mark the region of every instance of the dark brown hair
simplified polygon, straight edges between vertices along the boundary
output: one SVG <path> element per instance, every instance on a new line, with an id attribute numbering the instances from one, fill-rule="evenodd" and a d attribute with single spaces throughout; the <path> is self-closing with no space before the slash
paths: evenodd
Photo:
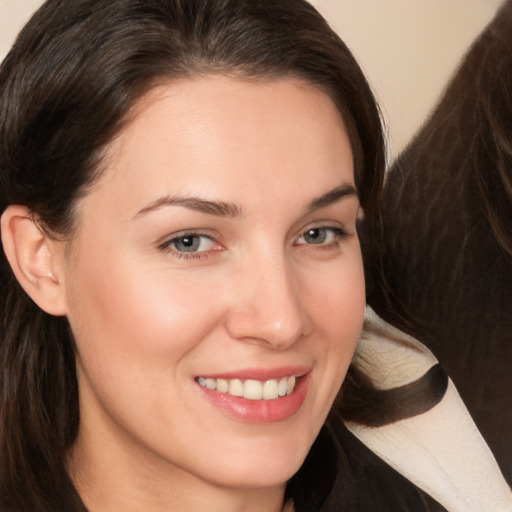
<path id="1" fill-rule="evenodd" d="M 353 149 L 356 187 L 367 218 L 376 211 L 384 173 L 385 155 L 379 112 L 365 78 L 349 50 L 311 5 L 302 0 L 48 0 L 25 26 L 0 69 L 0 213 L 10 204 L 26 204 L 43 227 L 62 236 L 73 234 L 73 207 L 101 173 L 102 152 L 121 128 L 135 102 L 156 85 L 177 78 L 212 73 L 222 73 L 248 79 L 293 77 L 304 80 L 325 92 L 334 101 L 345 122 Z M 76 512 L 85 509 L 65 470 L 65 455 L 76 436 L 79 419 L 78 395 L 72 339 L 66 319 L 50 316 L 39 309 L 19 287 L 2 252 L 0 259 L 0 446 L 0 503 L 9 510 Z"/>

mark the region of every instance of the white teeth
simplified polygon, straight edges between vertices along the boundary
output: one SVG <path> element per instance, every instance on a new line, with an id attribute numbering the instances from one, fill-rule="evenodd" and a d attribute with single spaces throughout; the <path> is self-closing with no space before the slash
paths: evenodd
<path id="1" fill-rule="evenodd" d="M 290 394 L 293 390 L 295 386 L 296 381 L 295 376 L 292 376 L 288 378 L 287 387 L 287 394 Z"/>
<path id="2" fill-rule="evenodd" d="M 227 380 L 223 379 L 217 379 L 216 386 L 217 391 L 224 393 L 228 392 L 229 386 L 229 384 Z"/>
<path id="3" fill-rule="evenodd" d="M 279 379 L 272 379 L 265 381 L 249 380 L 243 381 L 239 379 L 217 379 L 200 377 L 196 380 L 201 386 L 222 393 L 226 393 L 238 397 L 243 397 L 250 400 L 272 400 L 292 393 L 295 387 L 296 381 L 296 376 L 292 376 Z"/>
<path id="4" fill-rule="evenodd" d="M 265 382 L 263 386 L 262 397 L 263 399 L 268 400 L 274 399 L 278 397 L 278 382 L 276 379 L 272 379 Z"/>
<path id="5" fill-rule="evenodd" d="M 233 380 L 229 380 L 228 391 L 228 393 L 234 396 L 239 396 L 239 397 L 243 396 L 244 392 L 244 386 L 241 380 L 237 379 L 231 379 Z"/>
<path id="6" fill-rule="evenodd" d="M 286 395 L 287 393 L 287 388 L 288 378 L 286 377 L 284 377 L 280 379 L 278 385 L 278 395 L 281 397 Z"/>
<path id="7" fill-rule="evenodd" d="M 244 384 L 244 398 L 251 400 L 261 400 L 263 396 L 263 385 L 260 381 L 252 380 L 247 380 Z"/>

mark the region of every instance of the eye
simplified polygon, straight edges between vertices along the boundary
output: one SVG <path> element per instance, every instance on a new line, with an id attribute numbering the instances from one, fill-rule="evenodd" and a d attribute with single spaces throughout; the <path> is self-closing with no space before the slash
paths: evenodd
<path id="1" fill-rule="evenodd" d="M 187 235 L 174 239 L 170 245 L 176 250 L 180 252 L 190 253 L 191 252 L 200 252 L 205 251 L 210 249 L 213 242 L 208 237 L 195 235 Z"/>
<path id="2" fill-rule="evenodd" d="M 295 243 L 295 245 L 301 245 L 305 244 L 312 245 L 329 245 L 335 242 L 340 238 L 346 236 L 346 232 L 342 228 L 328 227 L 313 227 L 304 232 Z"/>
<path id="3" fill-rule="evenodd" d="M 179 256 L 184 255 L 191 255 L 195 253 L 201 253 L 214 250 L 220 247 L 213 239 L 205 235 L 194 233 L 186 233 L 172 238 L 166 241 L 159 246 L 160 249 L 165 250 L 171 250 L 179 254 Z"/>

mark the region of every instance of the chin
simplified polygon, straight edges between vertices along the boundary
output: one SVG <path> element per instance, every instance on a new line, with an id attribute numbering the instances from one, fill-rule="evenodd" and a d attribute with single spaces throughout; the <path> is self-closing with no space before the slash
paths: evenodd
<path id="1" fill-rule="evenodd" d="M 283 485 L 299 470 L 310 449 L 310 443 L 290 443 L 289 439 L 276 448 L 274 441 L 266 447 L 262 447 L 260 442 L 254 442 L 251 447 L 237 454 L 232 451 L 229 457 L 225 457 L 222 464 L 217 463 L 215 467 L 216 480 L 222 485 L 242 489 L 264 489 Z"/>

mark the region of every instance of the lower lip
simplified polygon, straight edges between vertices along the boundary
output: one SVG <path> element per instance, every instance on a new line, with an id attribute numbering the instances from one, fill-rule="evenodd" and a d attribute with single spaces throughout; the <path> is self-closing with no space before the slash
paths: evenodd
<path id="1" fill-rule="evenodd" d="M 209 401 L 223 411 L 238 419 L 254 423 L 266 423 L 282 421 L 295 415 L 303 404 L 307 392 L 308 380 L 308 374 L 297 379 L 295 387 L 292 393 L 283 397 L 270 400 L 251 400 L 240 397 L 236 397 L 226 393 L 221 393 L 198 385 Z"/>

